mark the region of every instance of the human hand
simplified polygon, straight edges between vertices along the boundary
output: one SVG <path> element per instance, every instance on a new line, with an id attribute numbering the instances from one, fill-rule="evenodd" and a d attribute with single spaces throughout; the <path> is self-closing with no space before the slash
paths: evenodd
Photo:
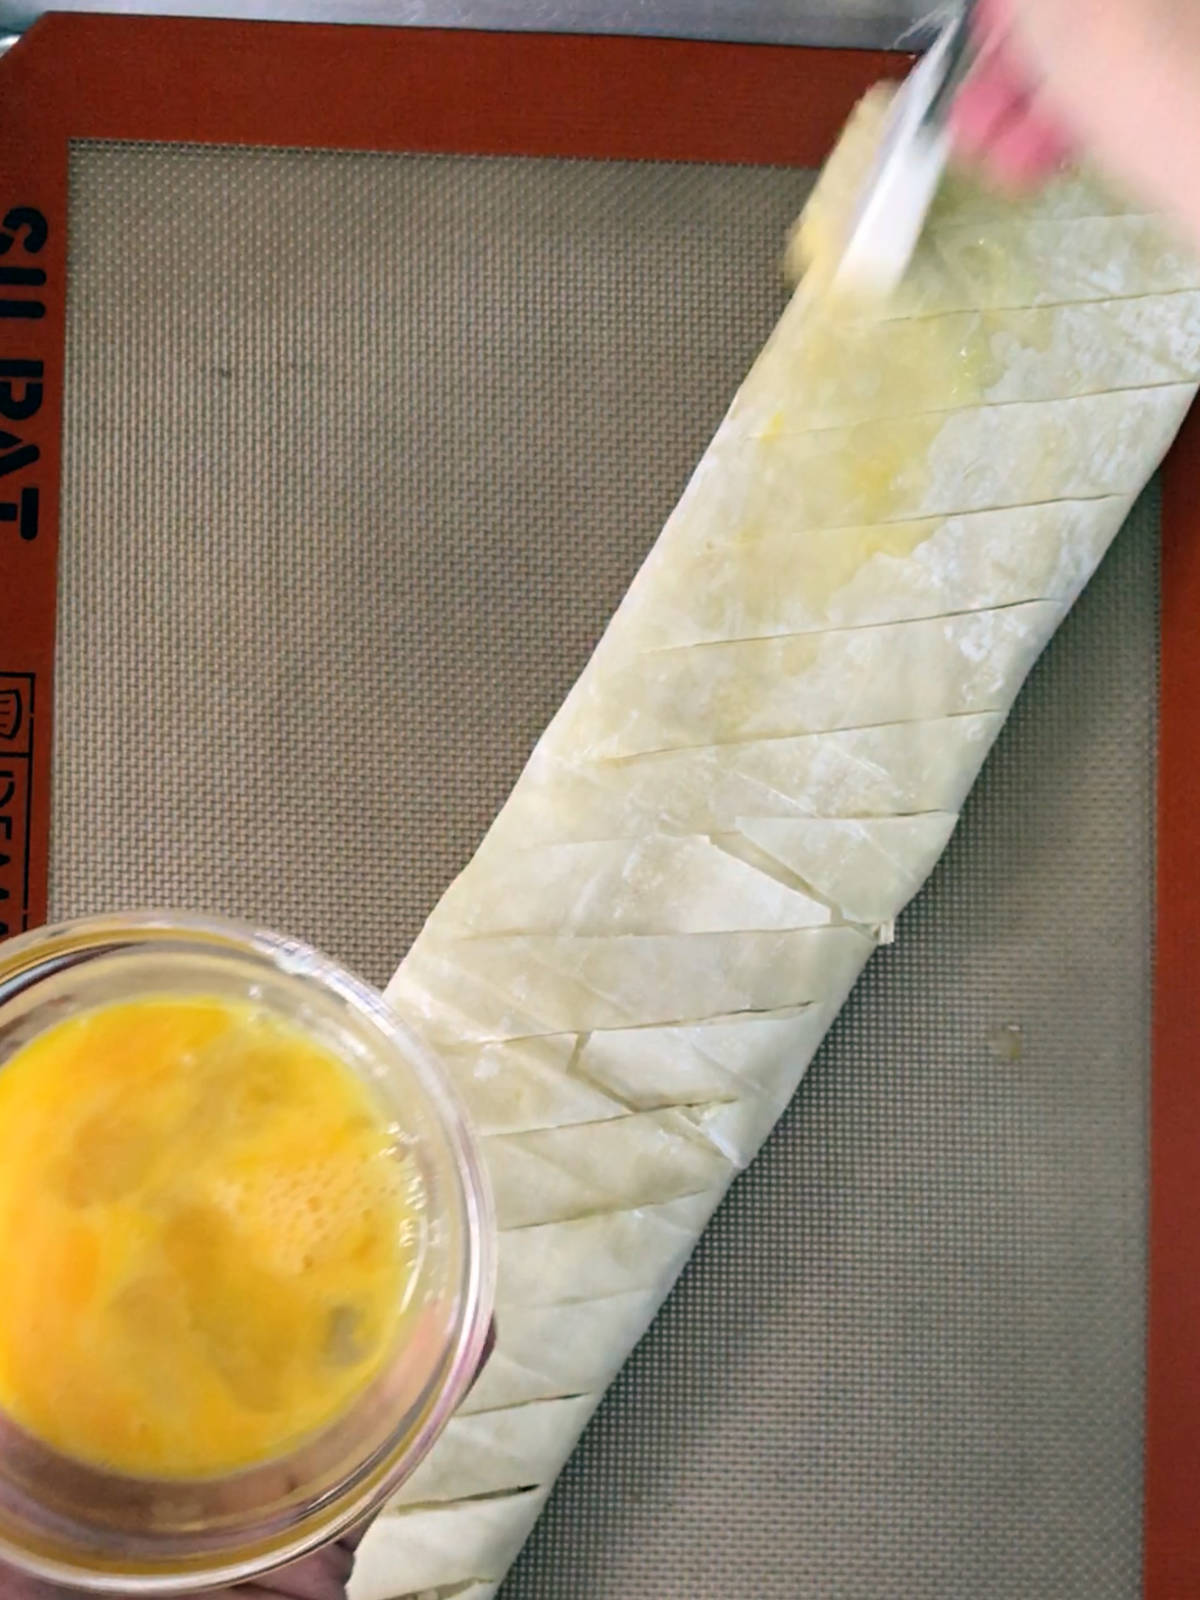
<path id="1" fill-rule="evenodd" d="M 354 1563 L 354 1553 L 366 1530 L 360 1529 L 298 1561 L 267 1574 L 255 1582 L 206 1592 L 195 1600 L 345 1600 L 347 1587 Z M 0 1600 L 83 1600 L 79 1592 L 24 1575 L 10 1568 L 0 1567 Z M 122 1596 L 118 1600 L 133 1600 Z"/>
<path id="2" fill-rule="evenodd" d="M 1044 176 L 1072 152 L 1085 153 L 1149 203 L 1174 213 L 1200 241 L 1200 36 L 1200 6 L 1193 0 L 978 0 L 976 22 L 980 56 L 951 113 L 951 131 L 960 155 L 977 162 L 1003 183 L 1020 186 Z"/>
<path id="3" fill-rule="evenodd" d="M 354 1567 L 355 1554 L 374 1517 L 368 1517 L 336 1541 L 299 1560 L 265 1574 L 257 1581 L 200 1592 L 192 1600 L 346 1600 L 349 1581 Z M 83 1592 L 29 1576 L 0 1563 L 0 1600 L 90 1600 Z M 464 1396 L 472 1391 L 494 1351 L 497 1337 L 496 1319 L 490 1319 L 477 1364 Z M 428 1316 L 418 1322 L 417 1330 L 428 1330 L 433 1324 Z M 117 1594 L 108 1600 L 138 1600 L 138 1596 Z"/>

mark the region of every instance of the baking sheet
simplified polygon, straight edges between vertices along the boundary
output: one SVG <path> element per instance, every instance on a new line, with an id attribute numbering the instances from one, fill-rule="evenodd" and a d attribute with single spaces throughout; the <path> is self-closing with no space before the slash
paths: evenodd
<path id="1" fill-rule="evenodd" d="M 696 38 L 810 45 L 838 45 L 889 49 L 909 41 L 915 24 L 929 24 L 929 0 L 756 0 L 751 7 L 742 0 L 123 0 L 122 11 L 158 14 L 453 28 L 512 29 Z M 49 5 L 30 0 L 0 0 L 0 29 L 22 30 L 47 11 L 112 11 L 114 0 L 55 0 Z"/>
<path id="2" fill-rule="evenodd" d="M 55 916 L 147 901 L 242 913 L 305 936 L 382 980 L 477 839 L 608 617 L 783 301 L 774 263 L 806 184 L 795 171 L 302 153 L 80 143 L 73 151 L 52 891 Z M 774 1140 L 715 1221 L 690 1272 L 598 1418 L 505 1591 L 506 1600 L 855 1600 L 1133 1596 L 1139 1592 L 1157 518 L 1151 494 L 1036 673 L 939 874 L 856 995 Z"/>

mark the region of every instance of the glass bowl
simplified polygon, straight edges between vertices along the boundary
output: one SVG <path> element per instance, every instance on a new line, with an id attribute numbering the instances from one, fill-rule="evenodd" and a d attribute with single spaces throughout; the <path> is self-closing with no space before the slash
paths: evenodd
<path id="1" fill-rule="evenodd" d="M 486 1356 L 494 1290 L 495 1226 L 483 1164 L 466 1122 L 434 1058 L 405 1028 L 374 990 L 301 943 L 231 922 L 147 912 L 65 923 L 0 943 L 0 1068 L 46 1027 L 107 1004 L 166 995 L 204 994 L 255 1006 L 326 1044 L 360 1077 L 394 1131 L 395 1158 L 409 1164 L 423 1189 L 425 1230 L 413 1289 L 420 1337 L 399 1336 L 377 1375 L 340 1416 L 287 1455 L 219 1478 L 154 1480 L 126 1476 L 64 1457 L 0 1414 L 0 1561 L 76 1588 L 110 1592 L 177 1593 L 250 1579 L 329 1542 L 372 1514 L 421 1461 L 465 1394 Z"/>

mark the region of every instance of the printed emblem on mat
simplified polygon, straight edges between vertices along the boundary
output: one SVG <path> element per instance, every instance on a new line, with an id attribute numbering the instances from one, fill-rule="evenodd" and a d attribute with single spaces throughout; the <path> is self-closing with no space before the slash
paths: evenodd
<path id="1" fill-rule="evenodd" d="M 20 541 L 30 544 L 39 538 L 41 501 L 40 477 L 45 467 L 42 447 L 37 440 L 44 428 L 45 371 L 44 352 L 38 350 L 38 331 L 47 313 L 47 273 L 41 259 L 49 237 L 48 221 L 39 209 L 24 205 L 9 208 L 0 219 L 0 325 L 5 352 L 0 365 L 0 523 L 14 524 Z M 0 709 L 0 731 L 4 726 Z"/>
<path id="2" fill-rule="evenodd" d="M 0 938 L 22 930 L 28 922 L 29 833 L 34 717 L 34 679 L 33 674 L 0 673 Z"/>
<path id="3" fill-rule="evenodd" d="M 21 689 L 13 687 L 0 690 L 0 739 L 7 743 L 15 740 L 21 730 L 24 719 L 24 704 Z"/>

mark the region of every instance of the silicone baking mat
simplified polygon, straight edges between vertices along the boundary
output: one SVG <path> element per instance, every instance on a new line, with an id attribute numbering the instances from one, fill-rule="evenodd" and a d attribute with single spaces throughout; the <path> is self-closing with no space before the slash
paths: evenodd
<path id="1" fill-rule="evenodd" d="M 155 902 L 242 914 L 303 935 L 382 981 L 477 840 L 593 644 L 784 301 L 776 260 L 816 163 L 858 90 L 894 61 L 824 52 L 59 18 L 41 24 L 0 67 L 4 226 L 0 249 L 0 636 L 0 794 L 5 910 L 38 917 L 46 865 L 52 915 Z M 1190 846 L 1195 780 L 1188 751 L 1191 447 L 1182 445 L 1167 476 L 1167 623 L 1159 639 L 1160 488 L 1149 493 L 1031 680 L 942 867 L 860 987 L 772 1142 L 716 1218 L 683 1282 L 602 1409 L 504 1590 L 505 1600 L 1006 1600 L 1194 1596 L 1200 1589 L 1191 1489 L 1197 1483 L 1196 1360 L 1188 1347 L 1190 1174 Z M 1148 1472 L 1146 1356 L 1155 804 L 1160 656 L 1164 674 L 1156 1207 Z M 49 854 L 38 820 L 51 784 Z"/>

